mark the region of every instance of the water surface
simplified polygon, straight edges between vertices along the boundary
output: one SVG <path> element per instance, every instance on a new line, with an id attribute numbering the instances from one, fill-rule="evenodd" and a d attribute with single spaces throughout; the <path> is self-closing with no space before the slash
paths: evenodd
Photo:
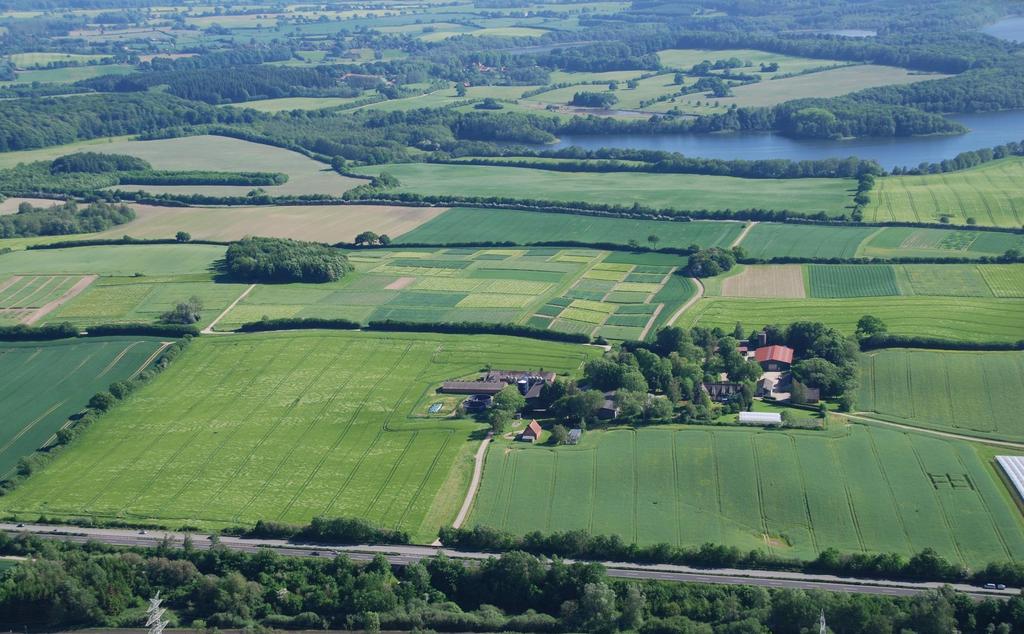
<path id="1" fill-rule="evenodd" d="M 961 152 L 1024 140 L 1024 110 L 950 116 L 967 127 L 971 130 L 964 135 L 887 138 L 871 138 L 847 140 L 795 139 L 769 132 L 748 132 L 705 134 L 669 134 L 647 135 L 632 134 L 612 135 L 563 135 L 557 144 L 543 146 L 546 150 L 575 146 L 588 149 L 607 147 L 678 152 L 688 156 L 723 159 L 775 159 L 808 160 L 854 156 L 878 161 L 885 169 L 901 166 L 916 166 L 923 162 L 935 162 L 954 157 Z"/>

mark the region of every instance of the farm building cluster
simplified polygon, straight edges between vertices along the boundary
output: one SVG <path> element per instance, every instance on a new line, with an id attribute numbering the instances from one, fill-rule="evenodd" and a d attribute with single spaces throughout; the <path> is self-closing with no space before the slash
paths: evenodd
<path id="1" fill-rule="evenodd" d="M 756 383 L 756 396 L 773 401 L 787 401 L 803 404 L 815 404 L 821 399 L 819 389 L 803 385 L 794 379 L 790 370 L 794 360 L 794 349 L 783 345 L 768 345 L 766 332 L 760 331 L 755 340 L 740 340 L 739 351 L 745 358 L 755 360 L 761 368 L 762 372 Z M 742 383 L 727 381 L 724 376 L 718 382 L 704 382 L 703 387 L 713 402 L 726 403 L 738 398 L 742 390 Z"/>
<path id="2" fill-rule="evenodd" d="M 506 387 L 513 384 L 526 399 L 528 409 L 533 409 L 539 399 L 544 386 L 552 383 L 556 377 L 555 372 L 536 371 L 512 371 L 490 370 L 473 380 L 453 380 L 444 382 L 439 390 L 444 394 L 469 395 L 463 402 L 463 406 L 467 412 L 481 412 L 491 407 L 494 397 Z"/>

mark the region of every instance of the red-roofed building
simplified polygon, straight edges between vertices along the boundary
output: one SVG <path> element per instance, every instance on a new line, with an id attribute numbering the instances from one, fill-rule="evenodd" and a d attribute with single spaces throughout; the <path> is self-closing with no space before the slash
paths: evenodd
<path id="1" fill-rule="evenodd" d="M 765 372 L 777 372 L 789 370 L 793 360 L 794 350 L 786 346 L 774 345 L 757 348 L 755 352 L 755 358 Z"/>
<path id="2" fill-rule="evenodd" d="M 518 440 L 528 442 L 535 442 L 540 438 L 542 431 L 540 424 L 535 420 L 531 420 L 531 421 L 520 435 Z"/>

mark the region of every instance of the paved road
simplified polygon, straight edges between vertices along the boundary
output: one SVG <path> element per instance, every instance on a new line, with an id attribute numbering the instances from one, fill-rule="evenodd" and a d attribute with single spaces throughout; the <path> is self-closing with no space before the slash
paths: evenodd
<path id="1" fill-rule="evenodd" d="M 769 587 L 895 596 L 910 596 L 945 585 L 937 583 L 919 583 L 854 579 L 833 576 L 773 571 L 725 569 L 697 569 L 685 566 L 665 565 L 646 565 L 617 562 L 601 562 L 607 569 L 608 575 L 616 578 Z M 482 560 L 494 556 L 488 553 L 456 551 L 434 546 L 333 546 L 293 543 L 282 540 L 258 540 L 224 536 L 219 542 L 227 548 L 247 552 L 257 552 L 268 547 L 283 556 L 335 557 L 343 554 L 356 561 L 368 561 L 378 554 L 384 554 L 393 565 L 407 565 L 442 553 L 450 557 L 465 560 Z M 158 531 L 144 532 L 126 529 L 99 529 L 64 526 L 0 523 L 0 531 L 11 533 L 31 533 L 42 538 L 82 543 L 92 540 L 118 546 L 154 547 L 165 539 L 178 546 L 182 544 L 185 533 Z M 1019 589 L 989 590 L 964 584 L 953 584 L 954 588 L 974 598 L 1007 598 L 1019 594 Z M 212 545 L 208 535 L 195 535 L 192 542 L 197 549 L 207 549 Z"/>

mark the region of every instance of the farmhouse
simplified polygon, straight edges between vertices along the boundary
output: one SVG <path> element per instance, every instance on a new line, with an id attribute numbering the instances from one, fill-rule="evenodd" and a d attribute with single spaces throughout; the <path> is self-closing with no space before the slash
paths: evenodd
<path id="1" fill-rule="evenodd" d="M 441 391 L 445 393 L 458 394 L 479 394 L 494 395 L 498 393 L 507 385 L 516 385 L 520 392 L 529 400 L 538 398 L 544 385 L 552 383 L 557 375 L 553 372 L 510 371 L 491 370 L 477 380 L 473 381 L 447 381 L 442 386 Z"/>
<path id="2" fill-rule="evenodd" d="M 611 420 L 617 417 L 620 413 L 620 409 L 615 402 L 615 391 L 609 391 L 604 394 L 605 400 L 597 413 L 597 417 L 602 420 Z"/>
<path id="3" fill-rule="evenodd" d="M 744 411 L 739 413 L 739 423 L 743 424 L 758 425 L 774 425 L 781 426 L 782 422 L 781 414 L 777 413 L 761 412 L 748 412 Z"/>
<path id="4" fill-rule="evenodd" d="M 807 386 L 793 379 L 791 393 L 791 400 L 796 403 L 807 404 L 815 404 L 819 402 L 820 398 L 820 389 Z"/>
<path id="5" fill-rule="evenodd" d="M 729 402 L 741 394 L 742 389 L 742 385 L 738 383 L 726 381 L 721 381 L 710 383 L 703 383 L 703 388 L 708 394 L 712 401 L 723 403 Z"/>
<path id="6" fill-rule="evenodd" d="M 535 420 L 531 420 L 531 421 L 520 435 L 519 434 L 518 440 L 525 442 L 537 442 L 542 432 L 540 424 Z"/>
<path id="7" fill-rule="evenodd" d="M 793 362 L 794 350 L 786 346 L 776 345 L 772 345 L 758 348 L 754 354 L 756 360 L 765 372 L 777 372 L 789 370 Z"/>

